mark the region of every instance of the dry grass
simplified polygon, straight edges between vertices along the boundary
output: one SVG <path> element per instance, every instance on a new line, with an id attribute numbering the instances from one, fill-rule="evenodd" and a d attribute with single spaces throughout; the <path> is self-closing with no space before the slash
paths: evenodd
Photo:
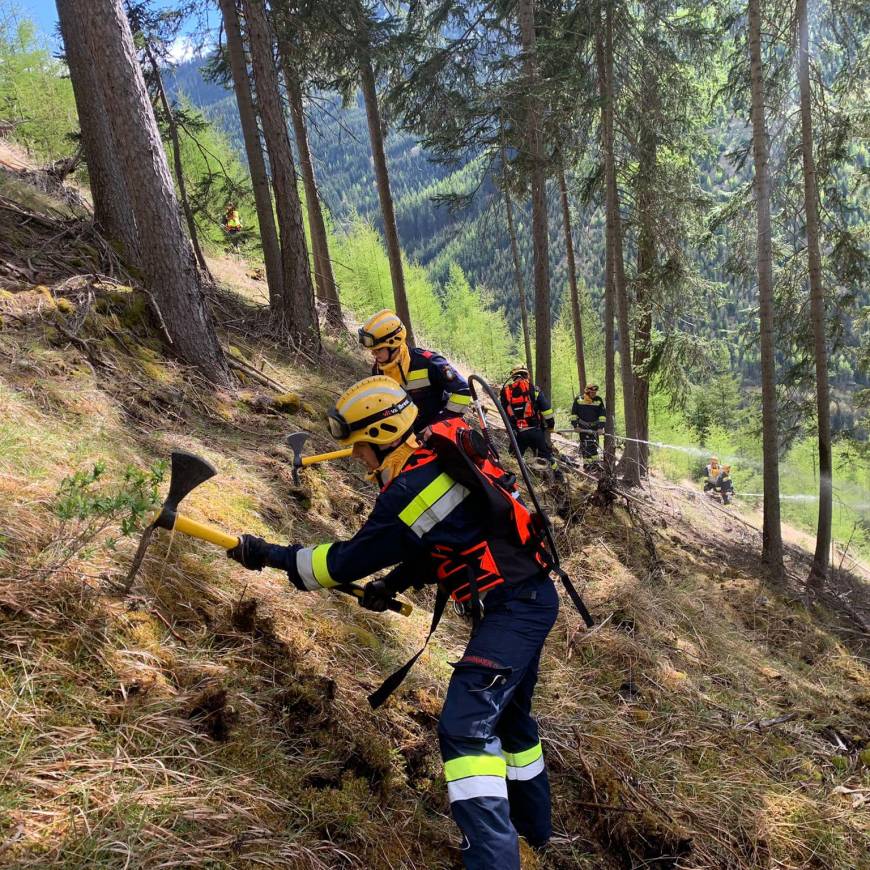
<path id="1" fill-rule="evenodd" d="M 295 594 L 277 572 L 248 573 L 205 544 L 159 533 L 129 597 L 114 592 L 132 557 L 133 540 L 106 550 L 102 537 L 56 568 L 67 534 L 51 510 L 62 477 L 101 458 L 113 480 L 129 462 L 145 466 L 181 446 L 210 458 L 221 475 L 192 494 L 186 509 L 194 517 L 283 540 L 323 541 L 354 532 L 374 495 L 348 465 L 333 464 L 306 472 L 304 488 L 293 487 L 281 437 L 297 427 L 314 431 L 312 450 L 329 447 L 318 418 L 336 391 L 364 371 L 361 360 L 337 346 L 319 367 L 304 367 L 280 347 L 252 342 L 244 293 L 215 300 L 228 314 L 224 338 L 258 369 L 304 400 L 292 417 L 254 401 L 263 388 L 249 384 L 236 394 L 214 395 L 164 356 L 133 294 L 117 285 L 62 279 L 43 291 L 19 288 L 1 303 L 14 315 L 0 331 L 0 723 L 0 866 L 12 868 L 453 868 L 460 864 L 438 761 L 435 727 L 449 669 L 468 628 L 450 616 L 399 694 L 373 715 L 365 695 L 414 650 L 427 630 L 429 595 L 418 594 L 412 619 L 369 614 L 342 596 Z M 552 780 L 557 837 L 545 857 L 524 853 L 525 868 L 857 868 L 870 866 L 868 739 L 870 735 L 870 673 L 826 615 L 764 587 L 751 560 L 753 540 L 722 550 L 719 520 L 676 495 L 605 512 L 579 504 L 588 493 L 581 484 L 573 493 L 572 520 L 559 532 L 600 627 L 585 633 L 567 601 L 547 647 L 537 705 Z"/>

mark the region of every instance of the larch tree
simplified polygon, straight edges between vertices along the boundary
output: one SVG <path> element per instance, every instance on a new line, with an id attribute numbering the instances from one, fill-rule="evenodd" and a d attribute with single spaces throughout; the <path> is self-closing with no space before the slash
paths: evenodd
<path id="1" fill-rule="evenodd" d="M 284 294 L 284 281 L 280 248 L 274 214 L 272 199 L 257 117 L 257 113 L 252 93 L 247 60 L 236 0 L 219 0 L 230 68 L 248 165 L 251 178 L 270 300 L 270 305 L 277 307 Z"/>
<path id="2" fill-rule="evenodd" d="M 769 158 L 769 138 L 765 113 L 765 85 L 762 51 L 761 0 L 748 0 L 748 35 L 751 105 L 752 147 L 754 162 L 753 188 L 755 197 L 757 228 L 757 270 L 759 309 L 762 408 L 763 496 L 762 559 L 773 581 L 782 581 L 784 574 L 780 511 L 779 472 L 779 442 L 777 426 L 777 402 L 775 357 L 773 269 L 772 260 Z"/>
<path id="3" fill-rule="evenodd" d="M 808 579 L 809 587 L 817 589 L 823 588 L 827 578 L 832 531 L 832 462 L 830 405 L 826 332 L 826 307 L 821 265 L 817 178 L 814 153 L 813 124 L 810 82 L 809 30 L 807 16 L 807 0 L 797 0 L 797 11 L 799 36 L 798 57 L 798 74 L 800 98 L 801 147 L 803 170 L 806 236 L 816 379 L 816 398 L 819 460 L 819 508 L 816 541 L 813 563 Z"/>
<path id="4" fill-rule="evenodd" d="M 263 0 L 242 0 L 250 49 L 255 86 L 274 190 L 280 243 L 284 292 L 272 314 L 280 330 L 307 351 L 316 353 L 320 351 L 320 335 L 303 221 L 290 141 L 286 123 L 273 50 L 274 43 L 272 31 Z"/>
<path id="5" fill-rule="evenodd" d="M 227 386 L 233 383 L 208 310 L 198 270 L 182 221 L 169 168 L 136 52 L 129 23 L 120 0 L 57 0 L 60 19 L 78 30 L 91 59 L 93 78 L 79 84 L 96 88 L 101 106 L 110 127 L 118 166 L 123 167 L 130 204 L 135 213 L 138 238 L 138 255 L 136 264 L 146 287 L 150 290 L 174 352 L 181 360 L 197 367 L 206 378 L 216 385 Z"/>

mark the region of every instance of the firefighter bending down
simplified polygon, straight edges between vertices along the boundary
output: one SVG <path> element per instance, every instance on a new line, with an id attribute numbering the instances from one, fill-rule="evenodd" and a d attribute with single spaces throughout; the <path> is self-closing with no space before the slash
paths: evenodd
<path id="1" fill-rule="evenodd" d="M 415 432 L 420 433 L 435 422 L 454 417 L 462 417 L 472 403 L 468 383 L 445 358 L 436 352 L 420 348 L 410 348 L 407 343 L 407 331 L 399 317 L 387 308 L 371 316 L 358 331 L 359 343 L 371 352 L 373 358 L 372 375 L 385 375 L 406 390 L 419 410 L 414 426 Z"/>
<path id="2" fill-rule="evenodd" d="M 555 425 L 554 413 L 547 397 L 540 388 L 531 382 L 528 369 L 520 365 L 511 370 L 509 381 L 501 388 L 500 401 L 510 421 L 522 454 L 531 448 L 536 456 L 547 461 L 557 480 L 561 480 L 563 475 L 554 456 L 550 441 L 550 433 Z"/>
<path id="3" fill-rule="evenodd" d="M 704 493 L 713 491 L 721 495 L 723 504 L 729 504 L 733 498 L 734 492 L 733 482 L 730 477 L 731 465 L 720 465 L 718 457 L 712 456 L 706 467 L 706 478 L 704 482 Z"/>
<path id="4" fill-rule="evenodd" d="M 588 384 L 585 389 L 583 395 L 574 399 L 571 411 L 571 425 L 579 431 L 581 451 L 586 465 L 590 465 L 597 460 L 598 456 L 600 435 L 604 432 L 606 421 L 606 411 L 604 401 L 598 394 L 598 384 Z"/>
<path id="5" fill-rule="evenodd" d="M 537 725 L 530 712 L 543 644 L 557 616 L 558 599 L 531 516 L 517 496 L 512 477 L 490 460 L 471 467 L 457 447 L 472 430 L 459 418 L 433 423 L 426 446 L 421 446 L 413 432 L 418 410 L 406 392 L 391 379 L 377 375 L 358 382 L 340 397 L 328 418 L 330 430 L 341 446 L 353 446 L 353 456 L 364 463 L 381 491 L 363 527 L 349 540 L 310 546 L 279 546 L 246 534 L 228 555 L 253 571 L 268 566 L 286 570 L 293 585 L 301 591 L 318 590 L 357 580 L 392 565 L 400 565 L 384 578 L 367 583 L 362 605 L 382 612 L 391 598 L 413 584 L 438 583 L 433 628 L 448 596 L 472 613 L 474 627 L 462 658 L 455 663 L 437 729 L 452 814 L 463 835 L 463 860 L 468 870 L 520 870 L 518 834 L 534 847 L 542 847 L 551 835 L 550 792 Z M 469 485 L 463 485 L 446 472 L 445 465 Z"/>

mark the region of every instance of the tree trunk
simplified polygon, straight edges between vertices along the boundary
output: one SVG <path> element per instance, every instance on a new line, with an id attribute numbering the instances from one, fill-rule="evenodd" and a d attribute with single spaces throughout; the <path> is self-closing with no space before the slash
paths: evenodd
<path id="1" fill-rule="evenodd" d="M 279 307 L 279 301 L 284 295 L 284 283 L 280 250 L 268 178 L 257 121 L 257 115 L 251 91 L 243 42 L 235 0 L 219 0 L 226 36 L 228 54 L 256 207 L 270 302 L 270 307 Z"/>
<path id="2" fill-rule="evenodd" d="M 597 40 L 597 60 L 602 111 L 603 148 L 605 161 L 606 207 L 608 231 L 612 252 L 612 275 L 618 325 L 621 376 L 626 434 L 626 440 L 622 460 L 624 471 L 624 483 L 637 486 L 640 482 L 635 406 L 630 333 L 630 320 L 624 266 L 619 196 L 617 187 L 614 148 L 613 121 L 613 61 L 612 38 L 612 3 L 607 2 L 604 40 Z"/>
<path id="3" fill-rule="evenodd" d="M 325 303 L 328 323 L 337 328 L 344 328 L 339 297 L 332 268 L 327 238 L 307 135 L 301 89 L 291 64 L 291 51 L 286 39 L 281 39 L 279 44 L 293 126 L 305 192 L 313 254 L 315 279 L 318 295 Z"/>
<path id="4" fill-rule="evenodd" d="M 807 0 L 798 0 L 799 41 L 798 70 L 799 79 L 805 204 L 810 294 L 815 356 L 820 485 L 817 535 L 813 565 L 807 581 L 810 587 L 820 590 L 824 588 L 828 573 L 832 531 L 832 462 L 830 408 L 826 336 L 826 321 L 825 298 L 822 277 L 820 252 L 817 180 L 813 148 L 813 130 L 809 73 L 809 57 L 807 9 Z"/>
<path id="5" fill-rule="evenodd" d="M 185 218 L 191 242 L 199 267 L 207 278 L 214 282 L 199 243 L 197 229 L 189 202 L 183 170 L 178 132 L 178 127 L 164 88 L 158 64 L 148 40 L 144 39 L 144 50 L 152 70 L 157 94 L 166 117 L 170 138 L 172 142 L 175 175 L 182 208 Z"/>
<path id="6" fill-rule="evenodd" d="M 151 290 L 176 355 L 199 369 L 213 384 L 230 385 L 232 381 L 207 308 L 195 261 L 181 222 L 180 212 L 162 143 L 137 57 L 128 21 L 120 0 L 58 0 L 58 5 L 83 32 L 92 58 L 92 67 L 117 150 L 118 166 L 123 168 L 139 237 L 139 267 L 146 286 Z"/>
<path id="7" fill-rule="evenodd" d="M 416 341 L 413 332 L 405 285 L 400 246 L 383 140 L 383 133 L 372 65 L 367 43 L 360 48 L 359 68 L 361 88 L 365 104 L 372 155 L 380 204 L 384 226 L 384 234 L 390 268 L 396 313 L 407 329 L 409 346 L 416 346 Z"/>
<path id="8" fill-rule="evenodd" d="M 635 328 L 633 346 L 633 362 L 637 435 L 638 439 L 638 458 L 641 474 L 647 475 L 649 463 L 649 405 L 649 376 L 643 372 L 649 360 L 652 328 L 652 310 L 650 304 L 654 268 L 656 264 L 656 233 L 654 209 L 654 187 L 657 168 L 657 146 L 658 86 L 654 70 L 646 70 L 643 84 L 637 195 L 637 206 L 639 227 L 637 246 L 637 275 L 635 305 L 639 313 Z"/>
<path id="9" fill-rule="evenodd" d="M 139 265 L 138 240 L 135 216 L 131 206 L 124 173 L 116 171 L 119 163 L 113 136 L 106 112 L 104 99 L 99 90 L 92 56 L 86 42 L 86 36 L 76 14 L 78 4 L 73 0 L 58 0 L 57 7 L 64 47 L 78 113 L 82 144 L 86 161 L 96 221 L 108 238 L 120 242 L 124 249 L 124 258 L 131 266 Z"/>
<path id="10" fill-rule="evenodd" d="M 612 245 L 609 237 L 610 231 L 606 226 L 605 263 L 604 321 L 605 343 L 605 429 L 604 448 L 605 464 L 608 469 L 613 469 L 615 462 L 615 401 L 616 397 L 615 386 L 615 343 Z"/>
<path id="11" fill-rule="evenodd" d="M 571 308 L 579 389 L 581 394 L 587 384 L 582 329 L 582 325 L 580 304 L 576 273 L 576 266 L 568 196 L 564 168 L 559 169 L 559 182 L 567 258 Z"/>
<path id="12" fill-rule="evenodd" d="M 777 415 L 773 298 L 771 224 L 770 209 L 769 142 L 764 111 L 764 81 L 761 52 L 761 23 L 760 0 L 749 0 L 748 7 L 752 135 L 754 162 L 754 188 L 757 211 L 757 266 L 759 301 L 763 446 L 763 530 L 762 561 L 767 567 L 772 580 L 781 581 L 784 575 L 780 517 Z"/>
<path id="13" fill-rule="evenodd" d="M 534 258 L 536 371 L 538 385 L 548 396 L 552 396 L 551 361 L 551 338 L 547 200 L 546 195 L 546 172 L 541 121 L 542 110 L 540 104 L 535 27 L 535 0 L 518 0 L 517 11 L 524 57 L 523 64 L 527 101 L 526 141 L 531 165 L 532 234 Z"/>
<path id="14" fill-rule="evenodd" d="M 530 336 L 524 278 L 523 277 L 513 217 L 513 210 L 510 196 L 505 183 L 504 197 L 507 221 L 516 283 L 520 308 L 522 331 L 524 343 L 526 365 L 529 371 L 530 378 L 534 383 L 534 377 Z"/>
<path id="15" fill-rule="evenodd" d="M 306 241 L 290 141 L 283 110 L 277 71 L 273 59 L 273 39 L 263 0 L 243 0 L 255 85 L 274 188 L 280 240 L 284 293 L 274 314 L 280 329 L 310 352 L 320 353 L 320 335 Z"/>

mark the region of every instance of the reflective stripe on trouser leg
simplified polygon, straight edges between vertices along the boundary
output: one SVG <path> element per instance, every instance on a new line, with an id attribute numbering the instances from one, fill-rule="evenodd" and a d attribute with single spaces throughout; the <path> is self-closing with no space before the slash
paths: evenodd
<path id="1" fill-rule="evenodd" d="M 511 740 L 504 748 L 517 755 L 538 743 L 537 728 L 529 713 L 542 646 L 558 612 L 558 597 L 551 581 L 544 574 L 538 581 L 493 591 L 491 605 L 453 673 L 438 726 L 439 741 L 449 786 L 460 781 L 462 773 L 482 778 L 465 787 L 454 785 L 450 809 L 467 842 L 462 856 L 467 870 L 519 870 L 518 820 L 508 799 L 515 781 L 499 783 L 494 779 L 484 783 L 483 777 L 495 777 L 498 761 L 506 766 L 502 741 Z M 527 832 L 545 842 L 550 830 L 543 823 L 549 820 L 549 797 L 545 806 L 535 810 L 536 819 Z M 526 783 L 547 782 L 545 772 Z M 517 597 L 534 590 L 535 597 Z"/>
<path id="2" fill-rule="evenodd" d="M 468 741 L 468 747 L 475 745 L 476 754 L 462 755 L 445 761 L 444 766 L 451 812 L 464 837 L 463 859 L 466 870 L 520 870 L 518 840 L 517 833 L 510 819 L 507 783 L 505 777 L 506 766 L 504 758 L 499 754 L 499 743 L 496 739 L 481 745 L 476 741 Z M 455 749 L 460 748 L 457 740 L 442 740 L 442 752 L 446 749 L 445 742 Z"/>
<path id="3" fill-rule="evenodd" d="M 518 833 L 534 846 L 542 846 L 548 841 L 552 833 L 549 784 L 536 722 L 531 713 L 532 698 L 538 674 L 539 657 L 535 657 L 518 685 L 497 726 L 497 733 L 501 740 L 507 764 L 507 784 L 511 818 Z"/>

